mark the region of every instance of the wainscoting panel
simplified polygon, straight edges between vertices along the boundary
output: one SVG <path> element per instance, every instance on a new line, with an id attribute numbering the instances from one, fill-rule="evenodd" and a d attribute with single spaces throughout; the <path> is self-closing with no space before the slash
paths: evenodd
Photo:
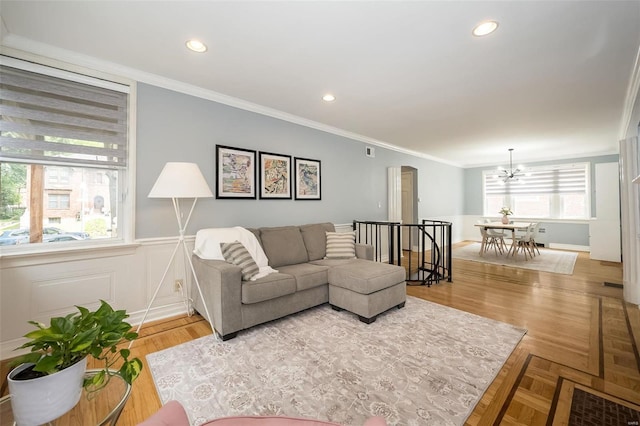
<path id="1" fill-rule="evenodd" d="M 26 341 L 22 336 L 34 328 L 27 321 L 34 320 L 48 324 L 50 317 L 62 316 L 75 311 L 75 305 L 97 308 L 100 299 L 104 299 L 116 309 L 125 309 L 131 316 L 127 319 L 133 326 L 139 323 L 165 269 L 178 238 L 161 238 L 163 239 L 144 240 L 122 247 L 93 247 L 73 252 L 29 254 L 23 256 L 3 254 L 0 258 L 0 359 L 15 357 L 21 353 L 13 350 Z M 173 291 L 175 279 L 182 279 L 187 289 L 191 282 L 191 273 L 186 271 L 183 251 L 179 251 L 173 263 L 147 318 L 146 322 L 186 313 L 186 309 L 180 292 Z M 193 246 L 193 237 L 189 237 L 186 242 L 191 253 Z"/>
<path id="2" fill-rule="evenodd" d="M 81 273 L 74 276 L 67 276 L 63 278 L 35 281 L 31 282 L 31 312 L 30 317 L 45 323 L 53 316 L 62 316 L 70 310 L 68 294 L 74 295 L 74 304 L 94 309 L 99 306 L 99 300 L 104 300 L 111 304 L 115 295 L 115 272 L 109 272 L 93 274 L 88 270 L 86 274 Z"/>

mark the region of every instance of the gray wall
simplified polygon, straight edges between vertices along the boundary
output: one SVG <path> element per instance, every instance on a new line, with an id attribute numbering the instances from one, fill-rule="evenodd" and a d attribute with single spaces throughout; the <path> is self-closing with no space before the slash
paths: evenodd
<path id="1" fill-rule="evenodd" d="M 137 96 L 136 199 L 136 239 L 178 235 L 175 217 L 169 200 L 146 198 L 165 163 L 169 161 L 197 162 L 211 189 L 215 192 L 215 145 L 222 145 L 320 160 L 322 169 L 322 200 L 253 200 L 199 199 L 186 234 L 194 234 L 199 229 L 209 227 L 245 226 L 252 227 L 321 222 L 348 223 L 354 220 L 387 220 L 387 167 L 414 166 L 418 171 L 419 217 L 449 216 L 463 214 L 463 169 L 375 146 L 375 158 L 365 157 L 365 143 L 195 97 L 140 83 Z"/>
<path id="2" fill-rule="evenodd" d="M 569 244 L 589 246 L 589 225 L 576 223 L 545 223 L 541 226 L 545 227 L 546 235 L 545 240 L 549 242 L 561 244 Z M 495 170 L 496 167 L 482 167 L 478 168 L 469 168 L 464 171 L 464 214 L 482 216 L 483 214 L 482 187 L 482 172 L 485 170 Z M 595 187 L 595 164 L 602 163 L 618 162 L 618 155 L 606 155 L 608 156 L 588 157 L 581 157 L 569 159 L 531 163 L 524 163 L 529 167 L 547 165 L 586 162 L 591 163 L 590 168 L 591 188 L 591 216 L 596 217 L 596 209 L 595 204 L 596 200 Z"/>

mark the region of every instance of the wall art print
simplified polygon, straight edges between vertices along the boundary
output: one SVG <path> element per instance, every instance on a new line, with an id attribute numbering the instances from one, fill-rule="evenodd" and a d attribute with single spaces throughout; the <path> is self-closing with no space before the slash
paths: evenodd
<path id="1" fill-rule="evenodd" d="M 216 182 L 216 198 L 221 199 L 256 199 L 256 151 L 217 145 L 216 150 L 217 177 Z"/>
<path id="2" fill-rule="evenodd" d="M 264 152 L 259 152 L 260 162 L 260 199 L 291 199 L 291 156 Z"/>
<path id="3" fill-rule="evenodd" d="M 315 160 L 295 157 L 295 200 L 321 200 L 321 163 L 319 160 Z"/>

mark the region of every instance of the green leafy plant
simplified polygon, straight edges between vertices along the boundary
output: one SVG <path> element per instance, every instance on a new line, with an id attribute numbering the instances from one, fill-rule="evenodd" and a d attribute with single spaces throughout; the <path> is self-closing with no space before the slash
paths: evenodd
<path id="1" fill-rule="evenodd" d="M 76 306 L 79 312 L 72 313 L 64 317 L 55 317 L 50 320 L 50 327 L 35 321 L 28 321 L 38 329 L 24 335 L 31 340 L 16 349 L 31 348 L 31 352 L 15 359 L 11 364 L 34 363 L 33 371 L 44 375 L 51 374 L 69 367 L 89 355 L 104 363 L 104 368 L 93 376 L 85 379 L 84 387 L 90 390 L 96 390 L 104 386 L 114 373 L 110 368 L 122 360 L 122 364 L 118 372 L 127 383 L 131 384 L 139 375 L 142 369 L 142 361 L 138 358 L 129 359 L 131 351 L 126 348 L 118 349 L 118 345 L 127 341 L 133 341 L 138 337 L 137 333 L 131 331 L 131 325 L 123 320 L 129 316 L 124 310 L 115 310 L 106 302 L 101 300 L 101 305 L 95 312 L 83 307 Z"/>
<path id="2" fill-rule="evenodd" d="M 503 215 L 512 215 L 513 213 L 509 207 L 502 207 L 499 213 Z"/>

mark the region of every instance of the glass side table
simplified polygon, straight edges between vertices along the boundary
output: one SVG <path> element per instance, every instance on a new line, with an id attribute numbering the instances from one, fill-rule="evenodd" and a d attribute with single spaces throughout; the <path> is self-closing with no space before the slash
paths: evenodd
<path id="1" fill-rule="evenodd" d="M 115 425 L 130 395 L 131 387 L 119 374 L 115 373 L 111 378 L 107 385 L 99 391 L 89 394 L 83 389 L 82 395 L 79 402 L 74 408 L 48 425 L 80 426 L 93 425 L 99 426 L 108 425 Z M 10 395 L 0 398 L 0 425 L 4 426 L 15 425 L 10 400 Z M 87 370 L 86 375 L 89 376 L 95 375 L 99 370 Z"/>

